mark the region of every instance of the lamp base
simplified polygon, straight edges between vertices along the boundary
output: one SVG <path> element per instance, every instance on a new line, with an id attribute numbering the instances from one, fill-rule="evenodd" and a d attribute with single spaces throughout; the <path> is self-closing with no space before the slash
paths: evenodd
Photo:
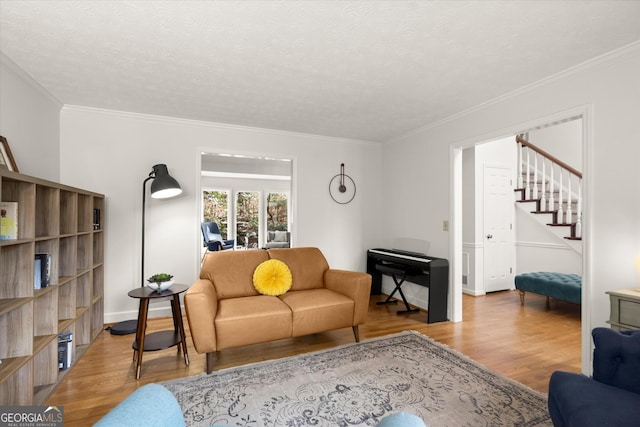
<path id="1" fill-rule="evenodd" d="M 113 335 L 126 335 L 135 333 L 137 329 L 137 320 L 126 320 L 128 321 L 123 321 L 115 324 L 106 328 Z"/>

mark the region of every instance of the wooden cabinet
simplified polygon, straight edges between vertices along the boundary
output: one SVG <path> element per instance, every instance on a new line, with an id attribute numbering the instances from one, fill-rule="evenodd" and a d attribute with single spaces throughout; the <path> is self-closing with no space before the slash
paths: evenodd
<path id="1" fill-rule="evenodd" d="M 0 202 L 18 202 L 17 222 L 19 238 L 12 240 L 0 240 L 0 361 L 0 405 L 38 405 L 43 403 L 68 371 L 58 369 L 58 334 L 72 334 L 72 367 L 103 328 L 103 299 L 104 267 L 103 263 L 105 199 L 103 195 L 0 169 Z M 34 290 L 35 253 L 45 253 L 51 256 L 49 286 Z"/>
<path id="2" fill-rule="evenodd" d="M 606 293 L 610 296 L 610 318 L 609 322 L 612 328 L 619 331 L 640 329 L 640 288 L 632 289 L 610 291 Z"/>

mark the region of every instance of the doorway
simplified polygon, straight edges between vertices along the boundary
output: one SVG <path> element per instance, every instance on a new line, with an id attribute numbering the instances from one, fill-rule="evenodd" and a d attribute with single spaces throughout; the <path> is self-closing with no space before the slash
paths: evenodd
<path id="1" fill-rule="evenodd" d="M 465 196 L 463 192 L 468 180 L 463 173 L 467 172 L 469 163 L 463 154 L 469 149 L 491 142 L 493 140 L 470 140 L 457 142 L 451 145 L 451 174 L 452 201 L 450 221 L 451 225 L 451 280 L 452 286 L 451 295 L 451 317 L 453 321 L 463 321 L 461 293 L 472 293 L 465 290 L 468 286 L 470 275 L 478 272 L 474 265 L 470 265 L 469 248 L 478 253 L 482 245 L 481 234 L 477 232 L 470 239 L 465 228 L 469 222 L 476 225 L 475 214 L 469 219 L 470 204 L 475 206 L 475 200 Z M 589 296 L 590 271 L 587 267 L 590 254 L 588 241 L 589 233 L 590 190 L 588 177 L 589 139 L 588 128 L 589 107 L 585 106 L 560 113 L 501 132 L 502 135 L 519 134 L 528 131 L 549 132 L 552 127 L 568 123 L 581 131 L 572 152 L 579 160 L 579 167 L 585 176 L 582 187 L 584 221 L 582 239 L 583 250 L 579 268 L 583 279 L 581 312 L 582 322 L 582 349 L 581 353 L 583 372 L 590 372 L 591 351 L 590 338 L 591 325 L 590 324 L 591 300 Z M 568 150 L 569 144 L 564 139 L 556 144 L 563 150 Z M 482 265 L 482 255 L 478 255 L 475 265 Z M 520 248 L 521 242 L 516 241 L 514 250 Z M 479 230 L 477 224 L 474 230 Z M 516 255 L 516 266 L 518 260 Z"/>
<path id="2" fill-rule="evenodd" d="M 505 166 L 493 166 L 485 164 L 483 172 L 483 207 L 484 265 L 484 292 L 491 292 L 512 289 L 513 285 L 512 275 L 514 262 L 513 252 L 514 242 L 513 215 L 514 207 L 512 168 Z"/>
<path id="3" fill-rule="evenodd" d="M 223 238 L 234 240 L 236 249 L 259 249 L 269 243 L 270 236 L 276 232 L 286 233 L 289 244 L 292 238 L 293 212 L 292 188 L 293 164 L 292 159 L 240 154 L 202 152 L 200 156 L 201 171 L 200 180 L 201 204 L 199 208 L 200 220 L 211 220 L 220 223 Z"/>

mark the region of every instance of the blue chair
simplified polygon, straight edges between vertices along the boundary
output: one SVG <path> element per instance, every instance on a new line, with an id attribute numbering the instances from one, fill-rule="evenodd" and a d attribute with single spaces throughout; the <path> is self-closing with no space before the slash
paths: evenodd
<path id="1" fill-rule="evenodd" d="M 218 225 L 214 222 L 201 222 L 201 228 L 203 236 L 203 246 L 206 246 L 208 251 L 216 251 L 233 249 L 235 245 L 235 240 L 230 240 L 222 239 L 222 237 Z"/>
<path id="2" fill-rule="evenodd" d="M 612 329 L 599 327 L 593 329 L 592 334 L 595 346 L 593 361 L 593 377 L 588 377 L 581 374 L 557 371 L 552 374 L 549 385 L 548 406 L 554 427 L 635 427 L 640 426 L 640 331 L 629 331 L 619 332 Z"/>
<path id="3" fill-rule="evenodd" d="M 398 412 L 385 416 L 375 427 L 427 427 L 423 421 L 420 417 L 407 412 Z"/>
<path id="4" fill-rule="evenodd" d="M 160 384 L 148 384 L 139 388 L 121 402 L 94 425 L 94 427 L 119 427 L 132 426 L 143 427 L 147 426 L 160 427 L 181 427 L 185 426 L 185 422 L 180 405 L 170 391 Z"/>
<path id="5" fill-rule="evenodd" d="M 182 412 L 182 408 L 171 392 L 161 384 L 148 384 L 139 388 L 121 402 L 93 426 L 96 427 L 124 427 L 128 426 L 143 427 L 182 427 L 186 424 Z M 404 412 L 389 414 L 379 422 L 376 427 L 425 427 L 424 421 L 417 416 Z M 233 427 L 226 425 L 214 425 L 211 427 Z"/>

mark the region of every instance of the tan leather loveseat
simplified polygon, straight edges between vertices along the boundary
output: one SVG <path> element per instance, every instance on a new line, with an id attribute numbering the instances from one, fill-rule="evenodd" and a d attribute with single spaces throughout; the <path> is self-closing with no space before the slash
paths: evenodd
<path id="1" fill-rule="evenodd" d="M 212 373 L 216 352 L 228 348 L 311 334 L 351 326 L 356 340 L 359 341 L 358 325 L 363 324 L 367 316 L 371 283 L 371 276 L 365 273 L 331 269 L 321 251 L 316 248 L 281 248 L 277 249 L 210 252 L 206 257 L 201 268 L 200 277 L 185 294 L 184 300 L 191 334 L 196 351 L 207 354 L 207 373 Z M 277 259 L 285 263 L 291 272 L 291 289 L 279 296 L 262 295 L 254 288 L 253 275 L 257 266 L 268 259 Z"/>

